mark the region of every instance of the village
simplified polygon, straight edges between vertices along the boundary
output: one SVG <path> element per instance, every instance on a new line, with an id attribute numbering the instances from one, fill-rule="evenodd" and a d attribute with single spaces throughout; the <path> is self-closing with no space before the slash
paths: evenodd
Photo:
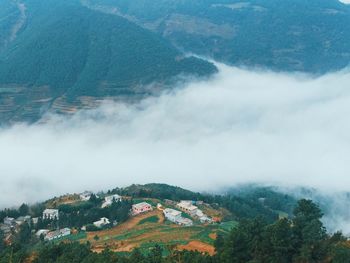
<path id="1" fill-rule="evenodd" d="M 88 225 L 84 225 L 79 230 L 66 227 L 60 228 L 59 226 L 61 211 L 57 208 L 46 208 L 40 217 L 31 217 L 30 215 L 22 216 L 15 218 L 8 217 L 4 218 L 3 223 L 0 223 L 0 228 L 5 235 L 5 240 L 7 243 L 11 243 L 11 238 L 18 232 L 24 223 L 31 225 L 35 229 L 39 222 L 44 220 L 52 222 L 49 228 L 37 229 L 34 234 L 39 239 L 46 241 L 51 241 L 63 239 L 79 231 L 89 232 L 92 225 L 95 231 L 102 230 L 108 228 L 112 228 L 118 225 L 117 219 L 113 218 L 102 217 Z M 189 227 L 198 224 L 210 224 L 219 222 L 220 220 L 207 215 L 197 206 L 205 206 L 206 204 L 201 201 L 182 200 L 178 202 L 168 199 L 164 199 L 161 203 L 153 204 L 140 200 L 133 203 L 129 212 L 129 217 L 134 217 L 157 210 L 161 211 L 167 221 L 173 224 L 184 227 Z M 100 205 L 101 209 L 107 208 L 111 206 L 115 203 L 121 202 L 124 200 L 130 200 L 130 197 L 126 196 L 123 197 L 117 194 L 113 194 L 104 196 Z M 99 196 L 89 191 L 87 191 L 80 194 L 77 202 L 89 202 L 92 197 L 96 198 Z"/>

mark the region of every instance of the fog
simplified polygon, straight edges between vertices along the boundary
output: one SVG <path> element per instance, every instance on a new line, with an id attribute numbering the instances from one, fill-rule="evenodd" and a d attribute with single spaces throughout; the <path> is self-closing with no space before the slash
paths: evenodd
<path id="1" fill-rule="evenodd" d="M 265 71 L 251 71 L 219 65 L 219 73 L 209 80 L 182 84 L 158 97 L 146 99 L 135 105 L 106 102 L 98 109 L 80 112 L 70 117 L 50 115 L 45 117 L 46 122 L 31 125 L 19 124 L 0 130 L 0 207 L 16 205 L 25 202 L 34 202 L 65 193 L 79 192 L 87 189 L 97 191 L 136 183 L 140 184 L 154 182 L 173 184 L 194 190 L 215 191 L 221 187 L 244 183 L 258 183 L 291 187 L 298 186 L 313 187 L 329 193 L 350 190 L 350 88 L 350 74 L 346 71 L 315 77 L 299 74 L 276 73 Z"/>

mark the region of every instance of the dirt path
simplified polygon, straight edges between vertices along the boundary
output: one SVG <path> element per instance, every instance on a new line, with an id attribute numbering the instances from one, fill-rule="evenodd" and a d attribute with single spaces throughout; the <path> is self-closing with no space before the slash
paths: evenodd
<path id="1" fill-rule="evenodd" d="M 119 225 L 114 228 L 106 230 L 96 232 L 92 232 L 88 233 L 88 237 L 86 237 L 90 240 L 92 240 L 96 235 L 101 237 L 106 236 L 114 236 L 122 234 L 130 230 L 136 229 L 134 228 L 138 226 L 138 225 L 140 221 L 146 218 L 157 215 L 160 219 L 161 220 L 157 223 L 161 223 L 164 222 L 164 217 L 160 210 L 153 210 L 153 211 L 133 217 L 126 222 Z"/>
<path id="2" fill-rule="evenodd" d="M 215 253 L 215 248 L 211 245 L 204 243 L 200 241 L 192 241 L 185 245 L 181 245 L 177 246 L 177 249 L 180 250 L 199 251 L 197 252 L 207 253 L 210 255 L 214 255 Z"/>

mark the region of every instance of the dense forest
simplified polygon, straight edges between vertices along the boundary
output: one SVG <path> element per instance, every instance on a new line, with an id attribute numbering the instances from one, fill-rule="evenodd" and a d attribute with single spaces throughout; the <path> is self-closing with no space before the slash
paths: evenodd
<path id="1" fill-rule="evenodd" d="M 71 243 L 47 244 L 34 254 L 25 249 L 25 245 L 19 240 L 8 248 L 4 244 L 0 244 L 0 262 L 22 262 L 31 255 L 35 263 L 60 262 L 114 262 L 137 263 L 196 262 L 220 263 L 231 262 L 243 263 L 247 262 L 254 263 L 294 263 L 321 262 L 344 263 L 350 262 L 350 245 L 346 238 L 340 233 L 328 234 L 321 221 L 323 214 L 319 207 L 310 200 L 301 199 L 294 209 L 292 219 L 282 219 L 270 224 L 260 217 L 241 221 L 238 227 L 234 228 L 228 236 L 218 236 L 215 243 L 216 254 L 212 256 L 188 251 L 175 251 L 169 255 L 163 255 L 161 247 L 156 246 L 145 255 L 136 249 L 128 255 L 120 255 L 107 250 L 99 254 L 92 252 L 88 244 Z"/>
<path id="2" fill-rule="evenodd" d="M 156 32 L 184 50 L 211 57 L 230 64 L 256 67 L 271 68 L 278 71 L 282 70 L 303 71 L 319 73 L 341 69 L 349 64 L 349 47 L 350 35 L 349 27 L 350 23 L 349 6 L 343 4 L 338 0 L 285 0 L 281 1 L 269 0 L 252 0 L 248 1 L 232 0 L 194 0 L 190 1 L 156 0 L 152 1 L 146 0 L 85 0 L 84 3 L 89 3 L 90 7 L 100 11 L 102 5 L 107 9 L 112 7 L 117 8 L 123 15 Z"/>

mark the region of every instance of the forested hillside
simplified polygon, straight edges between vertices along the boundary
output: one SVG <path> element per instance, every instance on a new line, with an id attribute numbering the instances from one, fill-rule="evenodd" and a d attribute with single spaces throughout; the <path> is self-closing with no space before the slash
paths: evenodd
<path id="1" fill-rule="evenodd" d="M 97 99 L 107 97 L 133 101 L 153 93 L 161 87 L 146 88 L 145 85 L 155 83 L 165 85 L 175 77 L 181 75 L 207 76 L 215 72 L 215 68 L 212 64 L 193 57 L 186 57 L 168 42 L 161 37 L 130 22 L 124 18 L 93 11 L 83 6 L 76 0 L 71 1 L 65 0 L 60 1 L 52 0 L 43 1 L 29 0 L 21 2 L 25 9 L 25 22 L 14 37 L 10 31 L 16 26 L 16 18 L 20 9 L 13 1 L 7 0 L 0 3 L 5 7 L 0 10 L 0 40 L 4 47 L 0 55 L 0 119 L 11 120 L 22 119 L 35 120 L 47 109 L 51 109 L 64 112 L 74 111 L 77 106 L 93 107 Z"/>
<path id="2" fill-rule="evenodd" d="M 230 64 L 275 69 L 273 70 L 302 71 L 314 73 L 322 73 L 340 69 L 348 65 L 350 60 L 350 7 L 337 0 L 286 0 L 282 1 L 270 0 L 251 0 L 247 1 L 235 0 L 199 0 L 187 1 L 165 0 L 137 0 L 133 1 L 123 0 L 82 0 L 81 2 L 96 10 L 104 11 L 113 9 L 114 13 L 125 16 L 130 20 L 160 34 L 182 49 L 211 57 Z"/>

